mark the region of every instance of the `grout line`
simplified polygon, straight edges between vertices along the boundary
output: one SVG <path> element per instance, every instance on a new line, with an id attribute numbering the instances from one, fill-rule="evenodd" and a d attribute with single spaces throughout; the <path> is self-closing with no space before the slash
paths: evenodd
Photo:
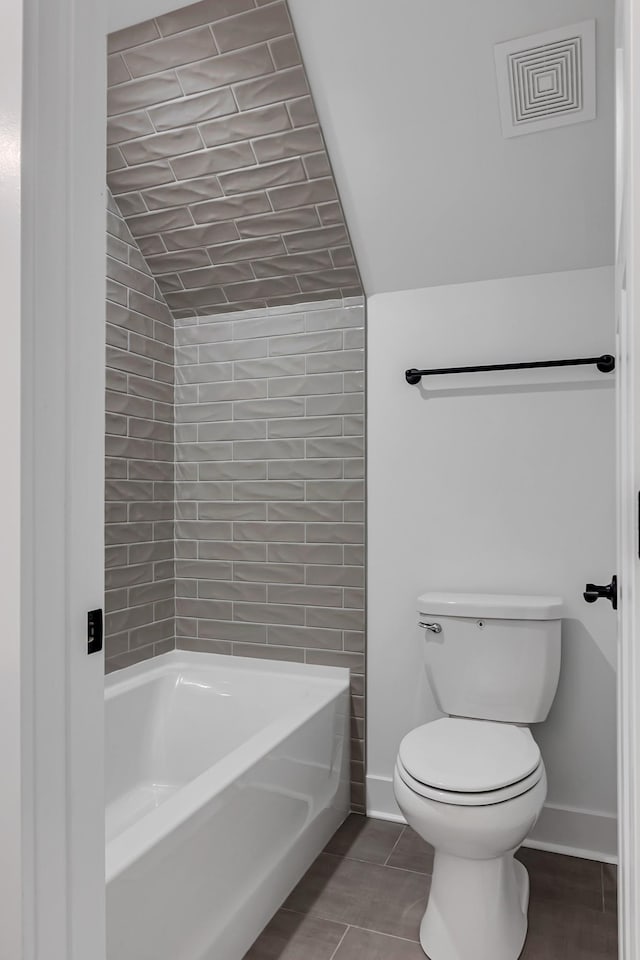
<path id="1" fill-rule="evenodd" d="M 389 861 L 391 857 L 395 851 L 402 837 L 407 829 L 405 824 L 400 832 L 397 839 L 384 864 L 385 866 L 389 865 Z"/>
<path id="2" fill-rule="evenodd" d="M 428 873 L 424 871 L 420 871 L 405 867 L 398 867 L 388 864 L 381 865 L 386 869 L 399 872 L 406 873 L 425 878 L 432 879 L 432 873 Z"/>
<path id="3" fill-rule="evenodd" d="M 351 925 L 347 925 L 347 926 L 341 937 L 339 942 L 328 960 L 334 960 L 343 942 L 351 927 Z"/>
<path id="4" fill-rule="evenodd" d="M 409 943 L 414 945 L 419 943 L 419 940 L 415 940 L 395 934 L 390 934 L 382 931 L 351 924 L 350 926 L 354 929 L 372 933 L 392 939 Z"/>
<path id="5" fill-rule="evenodd" d="M 362 926 L 358 924 L 348 923 L 340 942 L 331 956 L 328 960 L 333 960 L 344 938 L 350 929 L 358 930 L 413 944 L 419 943 L 419 940 L 401 936 L 397 934 L 392 934 L 376 929 Z M 296 910 L 290 908 L 282 907 L 281 911 L 294 914 L 301 917 L 310 917 L 332 923 L 341 925 L 345 925 L 345 921 L 338 920 L 333 917 L 326 916 L 308 911 Z"/>
<path id="6" fill-rule="evenodd" d="M 323 850 L 320 855 L 327 856 L 340 860 L 347 860 L 364 864 L 371 867 L 376 867 L 410 874 L 422 877 L 430 878 L 432 874 L 422 871 L 415 870 L 404 867 L 397 867 L 386 863 L 380 863 L 369 860 L 363 860 L 356 857 L 351 857 L 346 855 L 336 854 Z"/>

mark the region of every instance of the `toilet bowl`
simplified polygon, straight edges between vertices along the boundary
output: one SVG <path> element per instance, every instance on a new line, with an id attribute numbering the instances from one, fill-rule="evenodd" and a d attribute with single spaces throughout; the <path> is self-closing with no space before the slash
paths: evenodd
<path id="1" fill-rule="evenodd" d="M 546 797 L 547 783 L 543 760 L 528 725 L 545 719 L 555 696 L 560 670 L 560 613 L 562 601 L 556 597 L 426 594 L 419 598 L 420 626 L 425 629 L 425 663 L 430 684 L 443 717 L 410 730 L 400 744 L 393 778 L 396 801 L 408 824 L 435 849 L 434 864 L 427 906 L 420 928 L 420 944 L 430 960 L 518 960 L 526 938 L 529 883 L 525 867 L 513 856 L 538 819 Z"/>
<path id="2" fill-rule="evenodd" d="M 536 821 L 546 797 L 546 775 L 540 755 L 528 729 L 505 724 L 462 719 L 446 718 L 413 730 L 401 743 L 394 776 L 394 788 L 397 802 L 408 823 L 435 851 L 432 882 L 426 911 L 420 927 L 420 943 L 430 960 L 513 960 L 521 953 L 527 931 L 528 879 L 524 866 L 514 859 L 514 854 Z"/>

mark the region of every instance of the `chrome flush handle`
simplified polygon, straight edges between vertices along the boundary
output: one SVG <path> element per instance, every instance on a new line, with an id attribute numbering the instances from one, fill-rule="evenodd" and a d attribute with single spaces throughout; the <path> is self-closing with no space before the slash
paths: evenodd
<path id="1" fill-rule="evenodd" d="M 442 626 L 438 623 L 430 623 L 425 621 L 419 620 L 419 626 L 424 629 L 435 634 L 440 634 L 442 631 Z"/>

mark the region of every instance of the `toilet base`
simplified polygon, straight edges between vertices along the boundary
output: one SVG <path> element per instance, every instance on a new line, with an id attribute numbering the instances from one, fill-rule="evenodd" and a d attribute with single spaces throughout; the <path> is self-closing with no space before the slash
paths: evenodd
<path id="1" fill-rule="evenodd" d="M 422 948 L 431 960 L 517 960 L 523 947 L 527 931 L 527 912 L 529 896 L 529 879 L 525 867 L 515 859 L 512 851 L 502 857 L 488 860 L 471 860 L 436 851 L 429 900 L 420 928 L 420 940 Z"/>

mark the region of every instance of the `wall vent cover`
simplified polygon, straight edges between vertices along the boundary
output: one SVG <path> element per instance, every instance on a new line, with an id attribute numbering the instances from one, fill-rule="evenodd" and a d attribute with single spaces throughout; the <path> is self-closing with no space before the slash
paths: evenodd
<path id="1" fill-rule="evenodd" d="M 595 67 L 595 20 L 589 20 L 551 31 L 500 43 L 494 46 L 503 134 L 506 138 L 596 119 Z"/>

